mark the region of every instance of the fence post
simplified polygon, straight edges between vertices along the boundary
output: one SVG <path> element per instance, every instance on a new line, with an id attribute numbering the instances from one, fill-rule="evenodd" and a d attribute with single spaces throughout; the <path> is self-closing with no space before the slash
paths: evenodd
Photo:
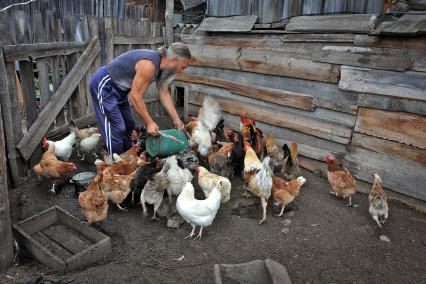
<path id="1" fill-rule="evenodd" d="M 173 42 L 173 35 L 174 15 L 174 0 L 167 0 L 166 4 L 165 19 L 166 28 L 165 29 L 165 37 L 166 41 L 165 44 L 167 45 L 171 45 Z"/>
<path id="2" fill-rule="evenodd" d="M 13 246 L 11 228 L 10 212 L 8 196 L 7 170 L 6 159 L 6 155 L 3 124 L 1 109 L 0 107 L 0 241 L 0 270 L 4 269 L 10 266 L 13 262 Z"/>
<path id="3" fill-rule="evenodd" d="M 107 17 L 105 18 L 104 19 L 105 32 L 106 36 L 105 41 L 106 63 L 112 62 L 114 55 L 113 30 L 112 21 L 112 17 Z"/>

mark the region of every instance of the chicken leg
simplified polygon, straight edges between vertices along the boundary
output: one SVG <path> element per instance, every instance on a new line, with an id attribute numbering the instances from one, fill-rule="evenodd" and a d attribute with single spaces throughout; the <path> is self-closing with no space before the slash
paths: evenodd
<path id="1" fill-rule="evenodd" d="M 263 217 L 259 222 L 259 224 L 261 224 L 266 220 L 266 216 L 267 200 L 265 198 L 261 198 L 261 200 L 263 211 Z"/>
<path id="2" fill-rule="evenodd" d="M 283 215 L 285 207 L 285 205 L 283 205 L 281 210 L 280 214 L 279 214 L 275 216 L 281 217 Z"/>
<path id="3" fill-rule="evenodd" d="M 373 217 L 373 218 L 376 222 L 380 228 L 382 228 L 382 224 L 381 223 L 378 219 L 378 215 L 371 216 Z"/>
<path id="4" fill-rule="evenodd" d="M 121 204 L 116 204 L 118 208 L 122 211 L 128 211 L 127 208 L 124 208 L 119 205 Z"/>
<path id="5" fill-rule="evenodd" d="M 199 233 L 197 236 L 197 237 L 194 238 L 194 240 L 201 239 L 203 227 L 201 225 Z"/>
<path id="6" fill-rule="evenodd" d="M 55 187 L 55 182 L 54 184 L 53 182 L 52 187 L 50 191 L 52 194 L 56 194 Z"/>
<path id="7" fill-rule="evenodd" d="M 191 224 L 192 228 L 193 228 L 190 234 L 186 237 L 183 239 L 188 239 L 194 236 L 195 232 L 196 226 L 195 226 Z"/>

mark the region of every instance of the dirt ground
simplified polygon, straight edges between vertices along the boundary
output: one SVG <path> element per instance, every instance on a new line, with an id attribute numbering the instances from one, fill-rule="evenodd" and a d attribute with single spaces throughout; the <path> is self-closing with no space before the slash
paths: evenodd
<path id="1" fill-rule="evenodd" d="M 0 274 L 0 283 L 12 283 L 41 276 L 57 280 L 66 277 L 76 283 L 214 283 L 213 267 L 215 263 L 238 263 L 261 259 L 271 258 L 286 266 L 293 283 L 426 283 L 426 216 L 397 202 L 390 202 L 390 216 L 383 230 L 379 229 L 368 213 L 367 195 L 358 193 L 353 199 L 360 207 L 346 208 L 345 202 L 330 195 L 328 182 L 325 178 L 303 171 L 307 181 L 294 205 L 290 206 L 283 217 L 274 217 L 280 210 L 269 205 L 267 224 L 257 225 L 261 214 L 261 208 L 256 198 L 242 198 L 242 182 L 240 178 L 233 179 L 231 200 L 221 207 L 212 226 L 205 228 L 202 239 L 195 241 L 183 239 L 191 230 L 190 225 L 184 224 L 177 230 L 167 229 L 165 217 L 155 223 L 143 217 L 141 207 L 130 208 L 129 212 L 120 212 L 114 205 L 110 205 L 108 217 L 101 226 L 102 231 L 112 238 L 112 254 L 102 261 L 86 268 L 65 273 L 57 273 L 34 260 L 25 260 Z M 10 191 L 12 219 L 16 222 L 57 204 L 78 218 L 85 220 L 79 209 L 78 200 L 69 195 L 66 189 L 54 196 L 48 192 L 49 184 L 32 176 L 21 188 Z M 93 165 L 80 163 L 79 171 L 94 170 Z M 389 244 L 378 239 L 383 234 L 391 240 Z M 184 256 L 181 261 L 174 260 Z"/>

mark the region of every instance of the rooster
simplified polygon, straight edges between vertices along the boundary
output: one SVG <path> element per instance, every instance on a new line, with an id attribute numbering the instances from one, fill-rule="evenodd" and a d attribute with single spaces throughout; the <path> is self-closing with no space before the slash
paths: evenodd
<path id="1" fill-rule="evenodd" d="M 335 158 L 331 156 L 325 156 L 325 162 L 328 163 L 328 169 L 327 174 L 329 182 L 333 190 L 329 192 L 332 193 L 331 194 L 341 198 L 349 198 L 349 203 L 345 206 L 352 206 L 352 199 L 351 201 L 352 196 L 356 191 L 356 181 L 352 176 L 347 168 L 341 168 Z M 358 205 L 354 205 L 355 208 Z"/>
<path id="2" fill-rule="evenodd" d="M 291 143 L 291 148 L 289 149 L 286 143 L 283 146 L 284 159 L 282 168 L 281 173 L 285 180 L 289 181 L 295 179 L 301 175 L 301 172 L 298 159 L 298 154 L 297 150 L 298 146 L 296 143 Z"/>
<path id="3" fill-rule="evenodd" d="M 382 226 L 388 217 L 388 206 L 387 199 L 385 193 L 382 188 L 382 181 L 380 176 L 376 173 L 374 173 L 374 183 L 371 191 L 368 196 L 369 206 L 369 212 L 372 217 L 377 223 L 379 227 L 383 227 Z"/>
<path id="4" fill-rule="evenodd" d="M 242 135 L 239 133 L 230 131 L 233 133 L 228 136 L 233 138 L 232 139 L 233 143 L 232 149 L 231 156 L 231 164 L 233 168 L 234 174 L 238 175 L 242 175 L 243 170 L 244 166 L 244 156 L 245 154 L 243 144 Z"/>
<path id="5" fill-rule="evenodd" d="M 48 148 L 46 152 L 42 156 L 41 161 L 33 168 L 36 174 L 40 176 L 43 176 L 47 178 L 52 181 L 52 185 L 51 192 L 56 194 L 55 187 L 56 183 L 68 177 L 71 173 L 77 169 L 74 163 L 65 162 L 58 160 L 55 154 L 55 143 L 50 141 L 51 142 L 45 142 L 48 144 Z"/>
<path id="6" fill-rule="evenodd" d="M 210 97 L 206 97 L 203 102 L 203 104 L 199 111 L 198 117 L 193 128 L 191 133 L 190 146 L 193 147 L 197 147 L 197 151 L 203 156 L 205 156 L 212 145 L 212 140 L 210 132 L 215 128 L 219 121 L 221 117 L 221 110 L 219 105 L 216 100 Z"/>
<path id="7" fill-rule="evenodd" d="M 246 117 L 247 116 L 241 115 L 240 118 L 241 122 L 240 125 L 240 129 L 242 133 L 243 137 L 243 141 L 247 141 L 249 142 L 251 147 L 259 158 L 262 158 L 264 149 L 263 142 L 262 143 L 263 136 L 262 131 L 255 126 L 255 121 Z"/>
<path id="8" fill-rule="evenodd" d="M 47 151 L 48 148 L 50 143 L 54 143 L 55 145 L 55 154 L 57 158 L 64 161 L 68 161 L 71 156 L 73 149 L 74 144 L 75 146 L 76 140 L 76 135 L 73 131 L 67 136 L 59 141 L 52 141 L 48 140 L 45 138 L 43 139 L 42 146 L 43 150 Z"/>
<path id="9" fill-rule="evenodd" d="M 80 193 L 79 198 L 79 203 L 81 207 L 82 212 L 85 216 L 89 224 L 97 221 L 101 221 L 107 218 L 108 204 L 108 200 L 106 196 L 103 192 L 100 187 L 100 183 L 102 179 L 102 175 L 96 175 L 94 179 L 85 192 Z"/>
<path id="10" fill-rule="evenodd" d="M 288 182 L 278 177 L 274 176 L 272 178 L 273 180 L 272 195 L 275 201 L 275 205 L 280 205 L 282 206 L 280 214 L 277 216 L 282 216 L 286 205 L 292 202 L 299 194 L 301 186 L 307 181 L 304 177 L 299 177 L 295 179 Z"/>
<path id="11" fill-rule="evenodd" d="M 219 188 L 221 186 L 221 182 L 213 188 L 211 193 L 208 198 L 203 200 L 199 200 L 195 199 L 194 194 L 194 189 L 193 185 L 189 182 L 187 182 L 180 195 L 178 196 L 176 206 L 177 210 L 182 217 L 186 222 L 191 224 L 192 228 L 193 228 L 191 232 L 185 239 L 193 237 L 195 232 L 196 226 L 201 226 L 198 236 L 194 240 L 198 238 L 201 239 L 202 233 L 203 228 L 211 225 L 219 209 L 220 205 L 221 196 Z"/>
<path id="12" fill-rule="evenodd" d="M 261 202 L 263 210 L 263 218 L 259 222 L 261 225 L 266 219 L 266 214 L 267 202 L 270 196 L 273 183 L 272 178 L 272 172 L 269 166 L 270 158 L 268 156 L 263 159 L 263 162 L 260 161 L 255 152 L 251 147 L 249 143 L 246 140 L 245 145 L 244 172 L 244 177 L 246 188 L 252 193 L 261 199 Z"/>

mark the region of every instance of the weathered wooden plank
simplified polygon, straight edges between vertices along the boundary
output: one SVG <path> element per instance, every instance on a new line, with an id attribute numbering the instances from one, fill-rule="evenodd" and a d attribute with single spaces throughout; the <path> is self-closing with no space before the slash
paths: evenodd
<path id="1" fill-rule="evenodd" d="M 21 140 L 16 147 L 25 159 L 27 160 L 42 139 L 50 125 L 53 122 L 54 118 L 59 112 L 68 100 L 74 90 L 77 86 L 79 81 L 88 69 L 99 52 L 100 48 L 97 38 L 94 38 L 73 67 L 72 69 L 56 92 L 52 100 L 39 115 L 39 117 Z"/>
<path id="2" fill-rule="evenodd" d="M 13 241 L 11 229 L 10 209 L 8 195 L 9 188 L 7 178 L 8 177 L 7 170 L 7 157 L 5 138 L 5 132 L 3 126 L 2 111 L 0 106 L 0 240 L 1 238 L 0 247 L 0 270 L 6 269 L 12 264 L 14 260 L 13 245 Z M 1 94 L 2 96 L 5 94 Z"/>
<path id="3" fill-rule="evenodd" d="M 190 89 L 192 91 L 214 95 L 225 99 L 229 98 L 234 99 L 253 105 L 260 106 L 266 109 L 270 109 L 279 112 L 286 112 L 292 114 L 298 115 L 302 115 L 305 119 L 310 120 L 310 119 L 324 121 L 333 124 L 341 125 L 347 127 L 353 128 L 355 124 L 356 116 L 343 113 L 320 108 L 316 108 L 314 112 L 311 112 L 293 108 L 264 101 L 258 100 L 245 96 L 236 95 L 228 90 L 221 88 L 214 87 L 206 85 L 197 84 L 189 83 L 181 83 L 177 80 L 176 85 L 188 86 Z"/>
<path id="4" fill-rule="evenodd" d="M 345 163 L 351 171 L 351 172 L 356 178 L 372 183 L 372 173 L 377 172 L 382 178 L 384 188 L 385 187 L 400 193 L 426 201 L 426 192 L 425 188 L 426 180 L 426 167 L 423 165 L 395 157 L 391 157 L 367 150 L 359 148 L 355 148 L 345 155 Z"/>
<path id="5" fill-rule="evenodd" d="M 408 0 L 409 6 L 411 11 L 412 10 L 425 11 L 426 9 L 426 1 L 424 0 Z"/>
<path id="6" fill-rule="evenodd" d="M 224 98 L 214 96 L 224 111 L 238 115 L 242 115 L 243 114 L 254 118 L 254 119 L 295 130 L 315 136 L 329 140 L 348 145 L 351 134 L 351 128 L 318 120 L 311 120 L 308 118 L 295 113 L 284 112 L 254 104 L 249 104 L 239 100 Z M 189 99 L 189 103 L 199 105 L 201 105 L 206 94 L 199 92 L 193 92 Z"/>
<path id="7" fill-rule="evenodd" d="M 391 36 L 384 37 L 368 35 L 355 35 L 354 43 L 355 45 L 364 46 L 382 47 L 391 48 L 401 48 L 419 50 L 426 50 L 426 36 L 409 37 L 403 36 L 405 37 L 389 37 Z"/>
<path id="8" fill-rule="evenodd" d="M 162 44 L 164 40 L 163 37 L 153 37 L 155 38 L 150 37 L 146 38 L 147 37 L 137 37 L 131 36 L 115 35 L 117 36 L 113 36 L 113 43 L 116 44 L 148 44 Z"/>
<path id="9" fill-rule="evenodd" d="M 355 131 L 361 133 L 388 140 L 390 140 L 409 145 L 421 148 L 426 149 L 426 117 L 419 115 L 400 112 L 394 112 L 360 107 L 358 111 L 358 115 L 355 126 Z"/>
<path id="10" fill-rule="evenodd" d="M 253 27 L 257 20 L 258 16 L 254 15 L 248 16 L 235 16 L 223 18 L 209 17 L 205 18 L 199 27 L 199 31 L 214 32 L 246 32 L 252 30 Z"/>
<path id="11" fill-rule="evenodd" d="M 240 95 L 249 97 L 274 103 L 293 107 L 309 111 L 315 111 L 315 104 L 312 97 L 304 94 L 290 91 L 283 91 L 276 89 L 257 86 L 239 83 L 232 81 L 209 77 L 192 74 L 185 74 L 187 73 L 176 76 L 175 80 L 207 85 L 227 89 L 233 93 Z"/>
<path id="12" fill-rule="evenodd" d="M 83 51 L 87 45 L 87 42 L 53 42 L 51 43 L 41 43 L 29 44 L 9 45 L 3 46 L 5 56 L 5 60 L 11 62 L 21 60 L 26 60 L 30 57 L 34 59 L 53 56 L 58 55 L 68 55 L 77 52 Z"/>
<path id="13" fill-rule="evenodd" d="M 251 48 L 223 47 L 188 45 L 191 51 L 192 57 L 190 64 L 198 66 L 209 67 L 224 68 L 236 70 L 248 71 L 258 73 L 283 76 L 313 80 L 317 81 L 338 83 L 339 78 L 339 69 L 337 65 L 326 63 L 322 63 L 314 62 L 307 56 L 281 52 L 277 50 L 259 50 Z"/>
<path id="14" fill-rule="evenodd" d="M 367 54 L 362 54 L 354 52 L 339 52 L 328 50 L 321 51 L 317 51 L 313 53 L 313 61 L 353 66 L 370 68 L 377 69 L 399 71 L 405 71 L 413 65 L 413 60 L 406 56 L 389 55 Z"/>
<path id="15" fill-rule="evenodd" d="M 37 105 L 34 91 L 34 76 L 33 65 L 32 61 L 30 62 L 26 61 L 22 61 L 19 63 L 20 75 L 20 82 L 24 96 L 24 100 L 25 104 L 24 104 L 27 123 L 27 128 L 31 127 L 31 126 L 37 117 Z"/>
<path id="16" fill-rule="evenodd" d="M 401 35 L 405 36 L 421 34 L 426 34 L 426 21 L 424 15 L 409 14 L 405 14 L 396 21 L 387 23 L 380 31 L 380 34 L 387 35 Z"/>
<path id="17" fill-rule="evenodd" d="M 417 148 L 412 146 L 409 146 L 395 142 L 381 139 L 355 132 L 353 135 L 351 144 L 358 147 L 377 152 L 378 153 L 393 157 L 395 157 L 406 160 L 410 160 L 416 162 L 420 164 L 426 165 L 426 150 Z"/>
<path id="18" fill-rule="evenodd" d="M 356 114 L 357 110 L 357 95 L 353 93 L 340 90 L 336 84 L 325 83 L 321 82 L 286 77 L 278 76 L 274 76 L 262 74 L 215 68 L 207 68 L 195 66 L 189 66 L 186 70 L 187 73 L 203 75 L 207 77 L 213 77 L 250 85 L 260 86 L 306 94 L 315 97 L 315 101 L 316 107 L 320 107 L 350 114 Z"/>
<path id="19" fill-rule="evenodd" d="M 112 18 L 108 17 L 104 19 L 105 31 L 105 37 L 106 35 L 105 42 L 106 62 L 107 63 L 111 62 L 114 57 L 114 48 L 113 37 L 114 39 L 113 33 Z"/>
<path id="20" fill-rule="evenodd" d="M 426 102 L 424 101 L 413 100 L 396 98 L 378 95 L 362 94 L 358 94 L 358 106 L 393 111 L 401 111 L 408 112 L 421 115 L 426 115 Z"/>
<path id="21" fill-rule="evenodd" d="M 379 94 L 394 97 L 422 100 L 422 101 L 426 100 L 426 74 L 418 72 L 407 72 L 403 73 L 390 71 L 374 70 L 355 67 L 343 66 L 341 68 L 341 78 L 339 82 L 339 89 L 367 93 Z"/>
<path id="22" fill-rule="evenodd" d="M 174 0 L 166 0 L 165 20 L 165 45 L 170 45 L 173 43 L 174 23 Z"/>
<path id="23" fill-rule="evenodd" d="M 292 17 L 286 27 L 286 31 L 307 32 L 314 32 L 345 33 L 369 33 L 374 26 L 376 19 L 375 15 L 367 14 L 350 14 L 346 15 L 338 15 L 306 16 Z"/>

